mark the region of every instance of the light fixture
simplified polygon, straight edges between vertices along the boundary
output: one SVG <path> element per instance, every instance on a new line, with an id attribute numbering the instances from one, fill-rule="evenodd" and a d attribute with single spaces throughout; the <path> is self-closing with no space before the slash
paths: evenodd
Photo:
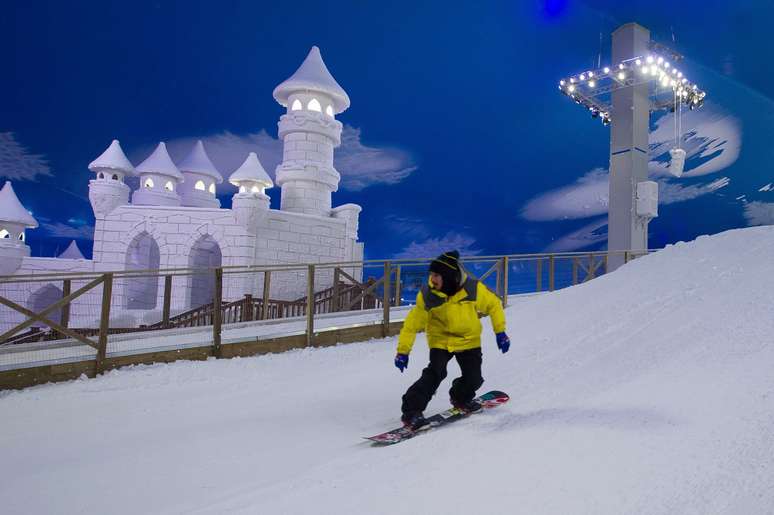
<path id="1" fill-rule="evenodd" d="M 621 70 L 625 69 L 625 65 L 622 63 L 619 64 L 619 69 Z"/>
<path id="2" fill-rule="evenodd" d="M 575 87 L 574 85 L 570 85 L 568 88 L 568 89 L 570 92 L 574 92 L 575 91 Z"/>
<path id="3" fill-rule="evenodd" d="M 594 77 L 594 73 L 592 71 L 588 71 L 590 72 L 587 72 L 589 78 L 593 78 Z"/>
<path id="4" fill-rule="evenodd" d="M 605 67 L 603 71 L 604 71 L 605 74 L 608 74 L 610 72 L 610 68 L 609 67 Z"/>
<path id="5" fill-rule="evenodd" d="M 619 72 L 617 76 L 618 80 L 624 81 L 622 80 L 624 80 L 626 76 L 625 73 L 621 72 Z"/>
<path id="6" fill-rule="evenodd" d="M 585 74 L 581 74 L 579 77 L 580 80 L 583 81 L 585 80 Z"/>
<path id="7" fill-rule="evenodd" d="M 664 61 L 663 57 L 659 56 L 657 62 L 658 64 L 662 64 Z"/>
<path id="8" fill-rule="evenodd" d="M 654 59 L 652 56 L 647 56 L 646 60 L 648 64 L 653 63 Z"/>
<path id="9" fill-rule="evenodd" d="M 560 86 L 564 86 L 565 85 L 565 81 L 564 80 L 560 80 L 559 84 Z"/>
<path id="10" fill-rule="evenodd" d="M 596 82 L 592 80 L 590 81 L 589 81 L 588 85 L 590 88 L 594 88 L 596 86 Z"/>
<path id="11" fill-rule="evenodd" d="M 640 59 L 636 59 L 635 63 L 636 63 L 637 66 L 640 66 L 642 62 L 641 61 Z"/>

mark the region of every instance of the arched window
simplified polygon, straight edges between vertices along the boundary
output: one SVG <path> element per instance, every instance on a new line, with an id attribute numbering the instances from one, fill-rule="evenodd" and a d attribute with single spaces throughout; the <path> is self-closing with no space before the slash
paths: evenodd
<path id="1" fill-rule="evenodd" d="M 211 183 L 209 187 L 209 192 L 214 195 L 216 192 L 216 190 L 215 183 Z"/>
<path id="2" fill-rule="evenodd" d="M 309 110 L 318 112 L 322 112 L 321 104 L 319 102 L 316 98 L 312 98 L 308 103 L 307 107 L 308 109 Z"/>
<path id="3" fill-rule="evenodd" d="M 331 105 L 327 106 L 325 111 L 328 116 L 333 117 L 334 115 L 333 109 Z"/>
<path id="4" fill-rule="evenodd" d="M 172 181 L 167 181 L 165 184 L 165 188 L 166 190 L 171 192 L 174 191 L 174 185 Z"/>
<path id="5" fill-rule="evenodd" d="M 251 192 L 254 193 L 260 193 L 260 188 L 258 186 L 254 186 L 251 188 Z"/>
<path id="6" fill-rule="evenodd" d="M 198 180 L 195 184 L 195 186 L 194 186 L 196 190 L 205 191 L 206 189 L 206 187 L 204 181 L 200 180 Z"/>
<path id="7" fill-rule="evenodd" d="M 0 239 L 6 239 L 10 238 L 10 232 L 5 229 L 1 229 L 0 232 Z"/>
<path id="8" fill-rule="evenodd" d="M 245 186 L 243 185 L 242 184 L 239 188 L 239 193 L 245 193 L 247 190 Z"/>
<path id="9" fill-rule="evenodd" d="M 154 181 L 150 178 L 146 178 L 143 184 L 145 188 L 150 189 L 152 189 L 154 186 Z"/>
<path id="10" fill-rule="evenodd" d="M 104 179 L 104 174 L 101 172 L 99 172 L 97 177 L 99 178 L 97 179 Z"/>
<path id="11" fill-rule="evenodd" d="M 291 109 L 293 111 L 302 110 L 302 105 L 300 101 L 301 100 L 295 99 L 292 104 Z"/>
<path id="12" fill-rule="evenodd" d="M 26 239 L 24 231 L 19 234 L 19 240 L 23 242 L 25 242 Z"/>
<path id="13" fill-rule="evenodd" d="M 115 173 L 112 177 L 113 180 L 118 181 L 119 181 L 119 176 L 116 174 Z"/>

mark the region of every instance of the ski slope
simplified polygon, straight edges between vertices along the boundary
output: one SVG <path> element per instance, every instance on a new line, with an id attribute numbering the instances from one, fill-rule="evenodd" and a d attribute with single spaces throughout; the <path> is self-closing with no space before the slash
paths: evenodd
<path id="1" fill-rule="evenodd" d="M 586 284 L 530 299 L 506 310 L 512 352 L 498 353 L 488 320 L 484 320 L 484 389 L 502 389 L 512 396 L 507 405 L 392 447 L 375 448 L 359 438 L 396 426 L 401 394 L 418 376 L 427 356 L 424 336 L 419 337 L 406 374 L 392 366 L 395 338 L 253 358 L 135 367 L 112 372 L 100 378 L 0 393 L 0 496 L 3 514 L 35 513 L 466 514 L 774 514 L 774 226 L 731 231 L 672 246 Z M 450 374 L 428 410 L 443 410 L 456 365 L 450 364 Z"/>

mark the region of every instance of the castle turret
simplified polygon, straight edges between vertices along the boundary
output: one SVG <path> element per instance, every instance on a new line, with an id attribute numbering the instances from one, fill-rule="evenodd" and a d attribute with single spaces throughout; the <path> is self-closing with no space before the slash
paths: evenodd
<path id="1" fill-rule="evenodd" d="M 184 176 L 184 180 L 179 189 L 183 206 L 220 208 L 220 202 L 216 196 L 216 184 L 223 183 L 223 178 L 211 161 L 204 148 L 203 142 L 199 140 L 188 155 L 177 166 Z"/>
<path id="2" fill-rule="evenodd" d="M 77 259 L 81 260 L 85 259 L 77 244 L 75 240 L 72 240 L 68 247 L 60 254 L 57 257 L 61 259 Z"/>
<path id="3" fill-rule="evenodd" d="M 0 192 L 0 275 L 10 275 L 17 271 L 25 257 L 30 256 L 30 249 L 26 243 L 25 228 L 37 228 L 39 224 L 23 206 L 14 192 L 10 181 L 7 181 Z"/>
<path id="4" fill-rule="evenodd" d="M 283 160 L 276 170 L 277 185 L 281 187 L 281 210 L 325 216 L 331 216 L 331 194 L 338 189 L 340 176 L 333 166 L 333 149 L 340 145 L 342 124 L 333 117 L 348 108 L 350 104 L 349 96 L 334 79 L 323 61 L 318 48 L 314 45 L 302 64 L 294 74 L 275 88 L 272 96 L 288 110 L 279 120 L 279 136 L 283 141 Z"/>
<path id="5" fill-rule="evenodd" d="M 89 198 L 96 218 L 103 218 L 117 207 L 128 203 L 130 189 L 124 182 L 125 177 L 137 175 L 135 169 L 124 153 L 118 140 L 114 139 L 108 148 L 96 159 L 89 164 L 88 169 L 96 174 L 96 178 L 89 181 Z"/>
<path id="6" fill-rule="evenodd" d="M 179 184 L 184 181 L 183 176 L 168 154 L 165 143 L 161 142 L 150 156 L 135 168 L 140 176 L 140 188 L 133 193 L 132 204 L 139 205 L 180 206 L 181 200 L 178 191 Z"/>
<path id="7" fill-rule="evenodd" d="M 238 192 L 232 197 L 232 209 L 238 222 L 251 232 L 255 231 L 257 222 L 260 216 L 268 211 L 270 204 L 270 199 L 264 190 L 273 187 L 273 183 L 258 159 L 255 153 L 251 152 L 241 166 L 230 175 L 229 182 L 238 188 Z"/>

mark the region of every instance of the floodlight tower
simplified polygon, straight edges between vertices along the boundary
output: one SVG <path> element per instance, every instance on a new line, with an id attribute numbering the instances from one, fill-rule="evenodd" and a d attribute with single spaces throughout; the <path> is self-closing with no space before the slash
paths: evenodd
<path id="1" fill-rule="evenodd" d="M 587 71 L 560 81 L 559 88 L 563 93 L 590 111 L 592 117 L 601 119 L 603 124 L 611 126 L 609 182 L 608 229 L 608 251 L 645 251 L 648 245 L 648 225 L 650 220 L 657 216 L 658 184 L 648 180 L 649 142 L 649 124 L 651 112 L 670 109 L 678 119 L 683 106 L 692 109 L 701 107 L 706 93 L 687 80 L 675 66 L 682 56 L 651 40 L 649 30 L 635 23 L 629 23 L 618 28 L 612 35 L 612 64 L 601 69 Z M 671 153 L 670 173 L 680 176 L 686 154 L 679 146 L 679 139 Z M 624 263 L 624 252 L 613 252 L 608 259 L 608 267 L 611 271 Z"/>

